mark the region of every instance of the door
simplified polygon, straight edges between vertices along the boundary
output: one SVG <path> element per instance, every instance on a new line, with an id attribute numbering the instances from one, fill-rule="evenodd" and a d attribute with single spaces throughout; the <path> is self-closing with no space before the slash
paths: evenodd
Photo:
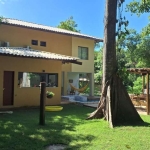
<path id="1" fill-rule="evenodd" d="M 3 105 L 5 106 L 9 105 L 13 105 L 14 90 L 14 72 L 12 71 L 4 71 L 3 82 Z"/>

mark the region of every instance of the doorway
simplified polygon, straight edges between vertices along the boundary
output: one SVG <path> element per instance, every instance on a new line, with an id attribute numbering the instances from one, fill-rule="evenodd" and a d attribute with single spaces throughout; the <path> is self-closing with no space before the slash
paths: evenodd
<path id="1" fill-rule="evenodd" d="M 14 97 L 13 99 L 14 95 L 14 72 L 12 71 L 4 71 L 3 82 L 3 105 L 5 106 L 9 105 L 13 105 L 13 101 Z"/>

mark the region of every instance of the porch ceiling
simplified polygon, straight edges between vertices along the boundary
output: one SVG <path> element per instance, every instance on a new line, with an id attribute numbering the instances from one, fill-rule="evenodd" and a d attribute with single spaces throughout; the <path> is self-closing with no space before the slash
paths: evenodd
<path id="1" fill-rule="evenodd" d="M 75 57 L 68 56 L 54 53 L 48 52 L 37 50 L 27 48 L 19 47 L 0 47 L 0 55 L 7 56 L 23 57 L 28 58 L 44 59 L 54 60 L 61 61 L 64 63 L 66 62 L 68 63 L 72 63 L 82 65 L 82 62 L 78 62 L 79 58 Z"/>

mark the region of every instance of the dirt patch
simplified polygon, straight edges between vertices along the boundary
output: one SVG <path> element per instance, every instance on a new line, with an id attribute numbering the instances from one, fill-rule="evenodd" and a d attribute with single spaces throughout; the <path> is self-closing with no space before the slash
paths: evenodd
<path id="1" fill-rule="evenodd" d="M 136 109 L 139 114 L 143 115 L 147 115 L 146 107 L 143 106 L 139 107 L 135 106 Z"/>

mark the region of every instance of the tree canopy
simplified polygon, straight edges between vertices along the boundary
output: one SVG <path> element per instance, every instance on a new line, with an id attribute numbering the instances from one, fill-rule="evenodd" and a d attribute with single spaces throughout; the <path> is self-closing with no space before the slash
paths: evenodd
<path id="1" fill-rule="evenodd" d="M 134 1 L 128 4 L 127 6 L 127 10 L 133 12 L 131 13 L 135 13 L 139 15 L 143 13 L 149 13 L 150 11 L 150 0 L 134 0 Z"/>
<path id="2" fill-rule="evenodd" d="M 81 31 L 77 29 L 77 25 L 78 26 L 76 22 L 74 21 L 72 16 L 70 17 L 66 20 L 65 21 L 61 21 L 59 25 L 56 27 L 60 28 L 72 31 L 76 32 L 80 32 Z"/>
<path id="3" fill-rule="evenodd" d="M 134 0 L 134 1 L 128 4 L 126 8 L 127 8 L 127 11 L 129 11 L 134 14 L 137 14 L 139 17 L 141 14 L 148 13 L 149 15 L 150 11 L 150 0 Z M 143 30 L 142 32 L 143 36 L 149 36 L 150 32 L 150 22 Z M 150 19 L 150 14 L 149 16 L 149 21 Z"/>

